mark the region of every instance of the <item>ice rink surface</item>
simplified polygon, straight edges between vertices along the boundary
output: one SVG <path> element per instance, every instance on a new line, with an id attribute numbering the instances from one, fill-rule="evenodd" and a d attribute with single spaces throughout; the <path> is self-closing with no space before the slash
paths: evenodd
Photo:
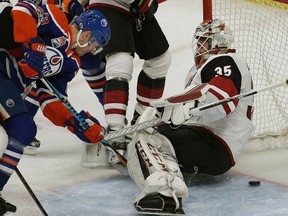
<path id="1" fill-rule="evenodd" d="M 132 204 L 132 199 L 137 193 L 137 189 L 128 176 L 124 176 L 112 169 L 87 169 L 80 166 L 81 142 L 67 130 L 52 125 L 39 111 L 35 119 L 38 126 L 37 138 L 41 140 L 41 146 L 37 155 L 33 156 L 24 155 L 18 167 L 46 210 L 49 216 L 88 216 L 137 215 Z M 189 178 L 189 197 L 183 200 L 184 211 L 189 216 L 288 216 L 288 149 L 278 149 L 276 150 L 264 151 L 253 153 L 243 153 L 240 157 L 237 165 L 225 175 L 216 177 L 201 176 Z M 167 79 L 167 83 L 164 96 L 169 96 L 177 93 L 183 89 L 185 77 L 193 63 L 193 58 L 191 48 L 192 35 L 196 27 L 202 19 L 202 0 L 170 0 L 161 4 L 156 15 L 170 43 L 170 50 L 173 58 Z M 86 83 L 80 71 L 76 78 L 70 83 L 68 92 L 70 101 L 76 110 L 87 110 L 105 126 L 103 110 Z M 4 198 L 16 205 L 18 209 L 14 216 L 41 216 L 41 213 L 15 173 L 14 173 L 3 192 Z M 135 87 L 137 76 L 140 71 L 143 62 L 135 57 L 135 69 L 130 88 L 130 101 L 128 109 L 128 118 L 130 121 L 135 102 Z M 247 182 L 258 179 L 262 182 L 259 187 L 250 187 Z"/>

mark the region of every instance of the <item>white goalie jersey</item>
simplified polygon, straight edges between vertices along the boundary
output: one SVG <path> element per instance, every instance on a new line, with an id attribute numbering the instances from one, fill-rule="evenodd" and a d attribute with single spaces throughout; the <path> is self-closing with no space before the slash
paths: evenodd
<path id="1" fill-rule="evenodd" d="M 209 83 L 210 88 L 206 95 L 206 99 L 201 105 L 207 104 L 243 93 L 251 91 L 253 86 L 250 70 L 246 62 L 237 53 L 230 53 L 226 54 L 220 54 L 212 56 L 199 68 L 193 67 L 187 75 L 186 86 L 193 85 L 197 85 L 203 83 Z M 253 130 L 253 126 L 251 121 L 253 110 L 253 95 L 242 99 L 227 103 L 199 112 L 199 117 L 197 123 L 209 129 L 217 136 L 224 140 L 230 148 L 233 158 L 236 159 L 240 151 L 247 142 Z M 188 119 L 185 124 L 191 124 L 192 122 Z M 193 124 L 195 124 L 195 119 L 193 117 Z"/>

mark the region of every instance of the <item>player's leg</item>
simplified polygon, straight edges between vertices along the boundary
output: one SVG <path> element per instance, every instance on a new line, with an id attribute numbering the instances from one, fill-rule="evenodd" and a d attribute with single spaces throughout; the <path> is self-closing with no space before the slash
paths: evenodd
<path id="1" fill-rule="evenodd" d="M 135 123 L 140 114 L 142 114 L 146 107 L 148 107 L 150 102 L 158 99 L 162 97 L 164 91 L 165 83 L 165 78 L 171 63 L 171 56 L 168 50 L 169 46 L 168 42 L 155 17 L 153 16 L 151 19 L 143 21 L 141 31 L 134 30 L 136 52 L 140 58 L 145 60 L 143 66 L 143 68 L 138 77 L 137 92 L 137 103 L 135 107 L 135 112 L 131 124 Z"/>
<path id="2" fill-rule="evenodd" d="M 36 126 L 33 120 L 29 114 L 28 114 L 23 101 L 18 90 L 15 86 L 14 83 L 9 80 L 0 77 L 0 89 L 1 93 L 0 100 L 0 113 L 3 120 L 2 126 L 5 131 L 7 135 L 7 143 L 1 143 L 4 147 L 2 151 L 3 153 L 0 160 L 0 191 L 2 191 L 7 182 L 14 171 L 20 159 L 23 154 L 24 148 L 28 145 L 35 136 L 36 132 Z M 0 201 L 2 205 L 0 204 L 3 212 L 8 211 L 16 211 L 16 207 L 12 206 L 1 198 Z"/>
<path id="3" fill-rule="evenodd" d="M 36 87 L 34 85 L 25 98 L 25 105 L 29 114 L 34 118 L 39 109 L 39 103 L 37 97 Z M 32 141 L 29 145 L 24 148 L 24 154 L 33 155 L 35 155 L 36 154 L 41 143 L 35 136 Z"/>
<path id="4" fill-rule="evenodd" d="M 181 163 L 182 171 L 186 173 L 203 173 L 211 175 L 219 175 L 224 173 L 230 169 L 235 163 L 230 150 L 225 141 L 221 139 L 206 128 L 197 126 L 188 126 L 184 125 L 179 127 L 176 129 L 171 128 L 170 125 L 160 125 L 158 128 L 158 132 L 162 134 L 170 140 L 174 148 L 179 164 Z"/>
<path id="5" fill-rule="evenodd" d="M 36 126 L 32 118 L 28 113 L 21 95 L 20 91 L 21 87 L 17 87 L 15 82 L 10 80 L 8 77 L 13 76 L 19 72 L 14 66 L 13 59 L 4 51 L 0 53 L 0 114 L 1 124 L 7 136 L 5 139 L 7 143 L 1 143 L 2 147 L 2 152 L 0 160 L 0 194 L 10 177 L 14 171 L 20 159 L 23 154 L 24 147 L 28 145 L 35 136 L 36 132 Z M 16 211 L 16 207 L 8 203 L 1 197 L 0 200 L 0 205 L 2 213 L 8 211 Z M 10 76 L 6 75 L 9 74 Z"/>
<path id="6" fill-rule="evenodd" d="M 112 34 L 108 43 L 100 54 L 105 57 L 106 63 L 106 67 L 105 71 L 106 77 L 106 82 L 104 88 L 104 102 L 105 116 L 108 128 L 108 132 L 118 130 L 122 128 L 126 125 L 126 114 L 128 102 L 129 87 L 129 83 L 132 77 L 133 67 L 133 59 L 135 50 L 134 46 L 133 31 L 135 24 L 134 18 L 126 14 L 110 8 L 95 7 L 99 10 L 108 18 Z M 123 136 L 112 141 L 111 144 L 117 149 L 124 154 L 127 143 Z M 114 164 L 118 162 L 118 159 L 111 153 L 110 162 Z"/>

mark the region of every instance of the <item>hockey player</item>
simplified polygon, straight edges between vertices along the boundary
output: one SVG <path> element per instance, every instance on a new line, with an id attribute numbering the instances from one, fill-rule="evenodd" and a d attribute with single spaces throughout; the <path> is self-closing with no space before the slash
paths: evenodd
<path id="1" fill-rule="evenodd" d="M 105 62 L 100 58 L 99 54 L 95 55 L 88 53 L 80 57 L 80 65 L 81 71 L 86 81 L 102 106 L 103 104 L 103 87 L 106 81 L 105 74 Z M 66 15 L 69 23 L 72 21 L 75 16 L 79 16 L 84 10 L 86 4 L 86 7 L 88 2 L 83 1 L 81 4 L 78 0 L 53 1 L 49 0 L 30 0 L 35 4 L 39 6 L 46 4 L 53 4 L 60 8 Z M 31 116 L 35 116 L 38 110 L 39 106 L 36 91 L 36 87 L 33 87 L 29 92 L 25 98 L 26 106 Z M 23 150 L 25 154 L 33 155 L 37 153 L 37 150 L 40 146 L 41 142 L 35 137 L 31 143 Z M 90 148 L 94 148 L 91 145 Z"/>
<path id="2" fill-rule="evenodd" d="M 108 131 L 116 131 L 122 128 L 126 125 L 126 112 L 128 104 L 129 83 L 132 77 L 133 67 L 133 59 L 136 52 L 140 58 L 145 60 L 141 71 L 138 78 L 137 91 L 137 103 L 135 108 L 134 119 L 138 117 L 149 104 L 152 101 L 161 98 L 165 84 L 165 77 L 171 62 L 171 57 L 168 50 L 169 44 L 154 15 L 158 6 L 157 0 L 89 0 L 89 8 L 100 10 L 107 18 L 111 26 L 111 38 L 100 54 L 106 58 L 106 83 L 104 89 L 104 102 L 105 116 L 108 127 Z M 111 144 L 123 154 L 126 150 L 126 142 L 124 137 L 121 137 Z M 112 164 L 118 162 L 117 158 L 112 155 L 109 160 Z M 136 120 L 132 120 L 132 125 Z"/>
<path id="3" fill-rule="evenodd" d="M 62 103 L 38 78 L 43 76 L 47 80 L 62 94 L 67 96 L 66 91 L 67 84 L 75 75 L 79 67 L 80 61 L 79 57 L 89 52 L 98 53 L 107 42 L 110 36 L 110 29 L 106 19 L 99 11 L 91 10 L 84 12 L 76 19 L 74 24 L 68 26 L 68 22 L 63 12 L 53 5 L 46 5 L 41 8 L 34 5 L 29 2 L 21 1 L 13 8 L 10 6 L 5 7 L 0 14 L 0 20 L 5 22 L 1 22 L 1 31 L 6 32 L 0 37 L 0 89 L 1 93 L 0 100 L 0 122 L 5 131 L 0 135 L 5 137 L 6 142 L 1 142 L 0 163 L 0 190 L 1 192 L 15 169 L 23 153 L 23 148 L 28 145 L 35 136 L 36 132 L 36 127 L 34 121 L 28 113 L 26 107 L 20 94 L 23 90 L 32 80 L 36 80 L 37 84 L 37 97 L 43 113 L 47 118 L 57 126 L 66 127 L 80 139 L 86 142 L 93 143 L 97 143 L 103 138 L 102 129 L 97 120 L 87 112 L 83 111 L 80 112 L 81 117 L 88 123 L 88 127 L 83 128 L 71 112 Z M 0 201 L 0 215 L 8 211 L 15 211 L 16 207 L 8 203 L 1 198 Z M 25 52 L 21 60 L 17 63 L 16 57 L 21 59 L 21 51 Z M 39 37 L 43 36 L 42 41 Z M 5 38 L 4 36 L 13 36 Z M 25 26 L 22 25 L 24 20 Z"/>
<path id="4" fill-rule="evenodd" d="M 194 85 L 203 90 L 198 97 L 191 101 L 181 103 L 181 99 L 175 106 L 168 105 L 158 109 L 152 108 L 147 109 L 138 121 L 145 121 L 157 113 L 167 124 L 160 125 L 156 131 L 151 129 L 139 132 L 135 134 L 132 141 L 128 146 L 128 171 L 141 192 L 134 200 L 134 205 L 138 211 L 156 214 L 184 214 L 181 204 L 181 198 L 187 196 L 187 189 L 184 183 L 182 173 L 203 173 L 213 175 L 219 175 L 224 173 L 234 166 L 240 151 L 248 140 L 253 130 L 251 119 L 253 107 L 253 96 L 246 97 L 240 100 L 231 102 L 214 107 L 201 112 L 194 112 L 193 116 L 189 114 L 193 108 L 207 104 L 242 93 L 252 91 L 252 81 L 251 74 L 246 62 L 231 48 L 233 37 L 225 23 L 218 19 L 202 22 L 197 28 L 194 35 L 193 49 L 195 62 L 194 70 L 190 71 L 187 78 L 187 89 L 191 89 Z M 188 95 L 184 93 L 183 97 L 178 97 L 178 99 L 184 98 Z"/>

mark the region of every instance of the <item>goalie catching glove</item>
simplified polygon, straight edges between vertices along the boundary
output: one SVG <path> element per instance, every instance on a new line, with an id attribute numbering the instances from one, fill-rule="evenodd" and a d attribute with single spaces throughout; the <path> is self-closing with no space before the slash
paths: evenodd
<path id="1" fill-rule="evenodd" d="M 102 133 L 102 128 L 99 123 L 97 119 L 90 115 L 90 113 L 82 110 L 79 114 L 88 124 L 89 125 L 87 128 L 83 128 L 75 117 L 73 117 L 68 121 L 66 123 L 68 129 L 73 133 L 80 139 L 85 142 L 90 143 L 97 143 L 101 141 L 104 137 Z"/>
<path id="2" fill-rule="evenodd" d="M 41 73 L 44 67 L 44 62 L 46 50 L 46 46 L 42 40 L 38 38 L 32 38 L 29 43 L 27 42 L 23 43 L 22 47 L 24 54 L 24 59 L 20 60 L 18 63 L 25 76 L 29 78 L 37 78 Z"/>
<path id="3" fill-rule="evenodd" d="M 190 110 L 197 107 L 206 100 L 206 94 L 209 89 L 209 83 L 204 83 L 196 86 L 186 88 L 184 93 L 170 97 L 165 99 L 161 99 L 150 103 L 150 105 L 156 107 L 158 111 L 158 115 L 163 121 L 167 123 L 171 123 L 176 126 L 183 124 L 187 120 L 193 117 L 190 113 Z M 196 116 L 195 122 L 199 118 Z"/>

